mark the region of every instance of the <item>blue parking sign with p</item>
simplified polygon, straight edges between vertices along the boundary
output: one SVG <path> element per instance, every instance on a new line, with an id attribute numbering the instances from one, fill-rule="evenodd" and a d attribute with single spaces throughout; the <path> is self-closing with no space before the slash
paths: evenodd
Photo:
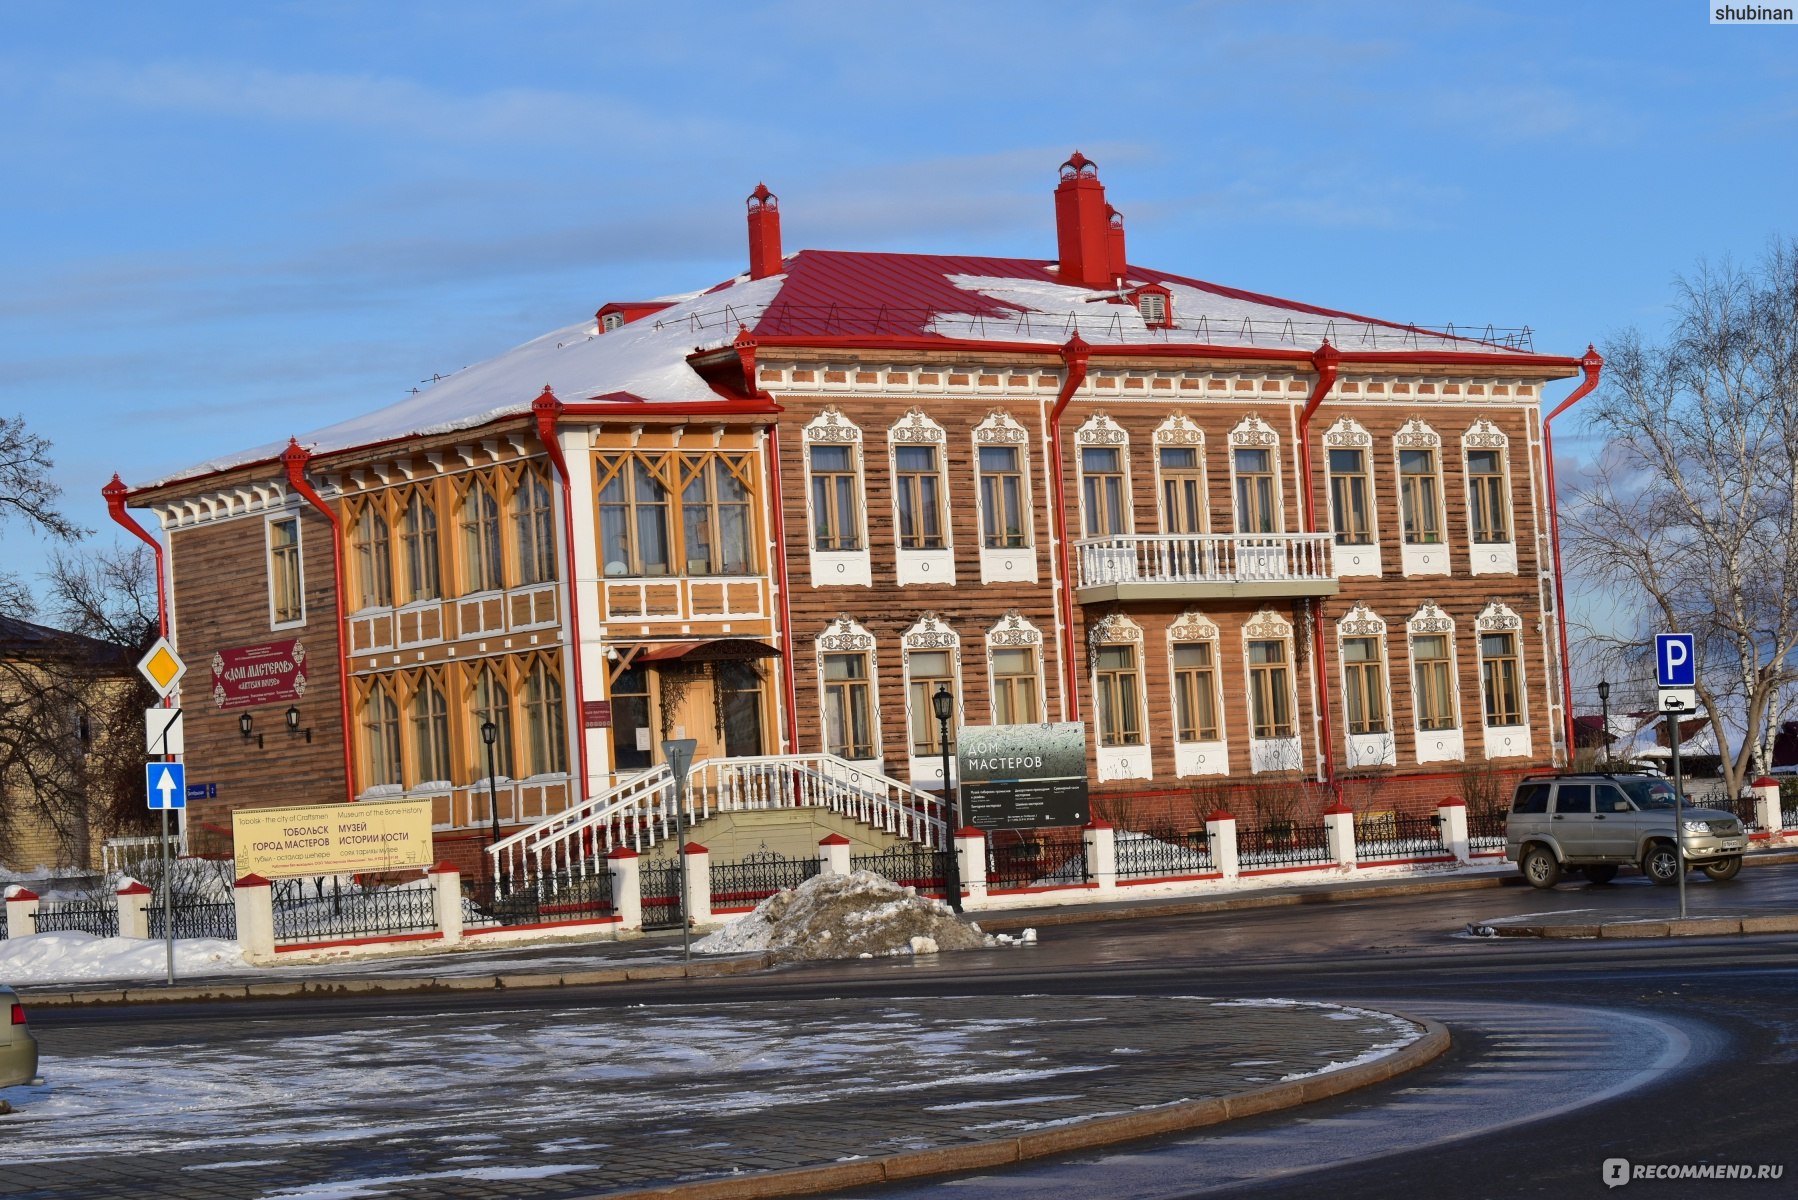
<path id="1" fill-rule="evenodd" d="M 1657 683 L 1662 688 L 1695 688 L 1695 659 L 1693 634 L 1661 634 L 1656 636 Z"/>

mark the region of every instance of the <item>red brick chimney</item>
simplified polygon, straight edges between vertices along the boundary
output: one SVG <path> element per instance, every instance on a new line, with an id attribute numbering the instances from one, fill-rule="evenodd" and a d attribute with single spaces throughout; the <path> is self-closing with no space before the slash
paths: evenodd
<path id="1" fill-rule="evenodd" d="M 778 198 L 766 188 L 765 184 L 760 183 L 747 201 L 750 274 L 751 279 L 760 279 L 780 274 L 783 268 Z"/>
<path id="2" fill-rule="evenodd" d="M 1107 265 L 1113 282 L 1121 280 L 1128 274 L 1123 215 L 1107 203 L 1105 210 L 1107 221 Z"/>
<path id="3" fill-rule="evenodd" d="M 1105 201 L 1104 188 L 1097 175 L 1096 165 L 1076 150 L 1060 169 L 1060 180 L 1055 195 L 1060 282 L 1072 286 L 1105 289 L 1115 286 L 1111 260 L 1112 231 L 1109 208 Z M 1116 233 L 1117 255 L 1123 256 L 1121 220 Z"/>

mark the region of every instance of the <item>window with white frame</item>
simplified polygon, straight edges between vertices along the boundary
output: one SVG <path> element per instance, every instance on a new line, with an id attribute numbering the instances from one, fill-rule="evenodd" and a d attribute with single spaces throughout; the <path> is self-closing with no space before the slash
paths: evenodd
<path id="1" fill-rule="evenodd" d="M 1031 724 L 1045 720 L 1041 654 L 1043 641 L 1041 632 L 1013 608 L 986 633 L 993 724 Z"/>
<path id="2" fill-rule="evenodd" d="M 1462 440 L 1467 483 L 1471 541 L 1477 545 L 1512 542 L 1510 500 L 1507 476 L 1508 437 L 1489 420 L 1481 419 L 1464 434 Z"/>
<path id="3" fill-rule="evenodd" d="M 1241 628 L 1244 680 L 1247 690 L 1251 771 L 1258 772 L 1292 770 L 1299 766 L 1301 747 L 1297 732 L 1295 662 L 1295 626 L 1288 617 L 1265 607 L 1251 616 Z"/>
<path id="4" fill-rule="evenodd" d="M 815 639 L 819 663 L 820 696 L 826 752 L 845 759 L 865 760 L 879 757 L 878 722 L 878 698 L 874 687 L 875 671 L 875 639 L 859 623 L 846 616 L 839 616 Z"/>
<path id="5" fill-rule="evenodd" d="M 1083 532 L 1086 537 L 1112 537 L 1130 533 L 1132 529 L 1129 474 L 1129 441 L 1127 433 L 1105 414 L 1095 414 L 1076 431 L 1075 441 L 1078 457 Z"/>
<path id="6" fill-rule="evenodd" d="M 1145 746 L 1146 741 L 1143 716 L 1145 705 L 1142 666 L 1142 629 L 1129 619 L 1119 614 L 1112 614 L 1095 623 L 1089 635 L 1099 744 L 1101 748 Z"/>
<path id="7" fill-rule="evenodd" d="M 364 742 L 364 758 L 362 782 L 365 787 L 398 785 L 403 783 L 399 710 L 390 690 L 382 680 L 377 679 L 368 685 L 361 713 Z"/>
<path id="8" fill-rule="evenodd" d="M 946 435 L 943 428 L 919 409 L 914 409 L 888 430 L 894 493 L 896 543 L 900 550 L 943 550 L 948 547 L 947 520 L 945 510 Z"/>
<path id="9" fill-rule="evenodd" d="M 267 521 L 268 580 L 270 600 L 271 624 L 275 626 L 295 625 L 304 622 L 303 579 L 300 552 L 299 519 L 296 515 Z"/>
<path id="10" fill-rule="evenodd" d="M 1236 532 L 1247 534 L 1268 534 L 1280 532 L 1284 526 L 1279 476 L 1279 436 L 1267 422 L 1252 414 L 1239 422 L 1229 435 Z"/>
<path id="11" fill-rule="evenodd" d="M 554 543 L 554 519 L 549 486 L 544 476 L 535 467 L 527 467 L 518 476 L 511 499 L 511 515 L 518 556 L 518 580 L 521 586 L 552 582 L 557 576 Z"/>
<path id="12" fill-rule="evenodd" d="M 1411 418 L 1394 436 L 1394 445 L 1398 470 L 1401 523 L 1404 543 L 1412 545 L 1434 545 L 1443 542 L 1442 491 L 1440 468 L 1441 439 L 1438 434 L 1419 418 Z"/>
<path id="13" fill-rule="evenodd" d="M 1441 732 L 1458 728 L 1459 720 L 1454 651 L 1455 622 L 1434 603 L 1426 601 L 1407 623 L 1412 673 L 1413 704 L 1417 729 L 1421 732 Z"/>
<path id="14" fill-rule="evenodd" d="M 451 757 L 449 735 L 448 707 L 440 677 L 435 673 L 426 673 L 418 681 L 408 707 L 415 778 L 419 784 L 444 782 L 451 780 Z"/>
<path id="15" fill-rule="evenodd" d="M 400 524 L 401 545 L 404 559 L 406 588 L 403 602 L 410 603 L 438 598 L 442 595 L 438 528 L 436 510 L 427 488 L 414 488 L 405 498 Z"/>
<path id="16" fill-rule="evenodd" d="M 625 452 L 596 455 L 595 460 L 601 562 L 606 576 L 666 576 L 673 572 L 669 519 L 674 466 L 671 454 Z"/>
<path id="17" fill-rule="evenodd" d="M 1329 483 L 1331 522 L 1336 544 L 1346 546 L 1366 546 L 1374 544 L 1376 533 L 1370 463 L 1373 440 L 1370 434 L 1356 422 L 1346 417 L 1336 421 L 1324 435 Z"/>
<path id="18" fill-rule="evenodd" d="M 959 660 L 959 635 L 935 614 L 925 613 L 901 638 L 907 689 L 910 752 L 913 757 L 940 756 L 945 752 L 942 724 L 935 715 L 934 696 L 946 689 L 954 704 L 954 712 L 960 711 Z M 951 739 L 956 720 L 951 717 Z M 947 752 L 954 753 L 952 740 Z"/>
<path id="19" fill-rule="evenodd" d="M 1482 691 L 1485 724 L 1489 727 L 1523 726 L 1526 722 L 1523 686 L 1523 667 L 1520 641 L 1522 628 L 1522 619 L 1506 605 L 1493 600 L 1481 613 L 1475 622 L 1479 642 Z"/>
<path id="20" fill-rule="evenodd" d="M 1216 625 L 1200 614 L 1188 611 L 1169 627 L 1176 742 L 1218 742 L 1222 740 L 1222 702 L 1219 669 L 1219 634 Z"/>
<path id="21" fill-rule="evenodd" d="M 463 587 L 465 593 L 500 590 L 504 588 L 500 508 L 492 490 L 484 480 L 476 479 L 469 486 L 463 498 L 458 519 L 461 533 Z"/>
<path id="22" fill-rule="evenodd" d="M 1157 477 L 1159 486 L 1161 530 L 1167 534 L 1204 534 L 1209 525 L 1205 465 L 1205 441 L 1203 431 L 1188 417 L 1177 413 L 1169 416 L 1154 432 Z"/>
<path id="23" fill-rule="evenodd" d="M 973 436 L 979 482 L 977 499 L 980 509 L 982 547 L 996 551 L 1030 547 L 1032 526 L 1028 472 L 1029 437 L 1024 427 L 1006 413 L 993 411 L 974 429 Z"/>
<path id="24" fill-rule="evenodd" d="M 378 502 L 368 498 L 361 503 L 350 525 L 358 608 L 389 607 L 393 604 L 391 536 L 389 523 Z"/>
<path id="25" fill-rule="evenodd" d="M 1386 623 L 1363 604 L 1358 602 L 1336 625 L 1341 658 L 1342 687 L 1346 732 L 1354 736 L 1390 735 L 1391 729 L 1387 700 Z"/>
<path id="26" fill-rule="evenodd" d="M 490 766 L 499 777 L 514 778 L 512 713 L 510 692 L 501 673 L 493 663 L 482 665 L 475 677 L 472 700 L 475 738 L 469 748 L 475 757 L 468 778 L 487 778 Z M 486 740 L 487 725 L 493 726 L 494 737 L 490 750 Z"/>
<path id="27" fill-rule="evenodd" d="M 862 431 L 833 407 L 822 411 L 805 429 L 806 464 L 811 515 L 811 545 L 815 551 L 855 551 L 864 549 L 862 512 L 861 455 Z"/>

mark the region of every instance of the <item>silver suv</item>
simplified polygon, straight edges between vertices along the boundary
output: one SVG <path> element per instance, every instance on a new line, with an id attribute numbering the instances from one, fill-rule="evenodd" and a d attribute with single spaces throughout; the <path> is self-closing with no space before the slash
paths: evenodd
<path id="1" fill-rule="evenodd" d="M 1675 849 L 1675 794 L 1671 782 L 1660 778 L 1625 775 L 1580 774 L 1529 778 L 1518 784 L 1507 820 L 1507 854 L 1534 888 L 1554 888 L 1565 871 L 1582 872 L 1592 883 L 1610 882 L 1622 865 L 1637 865 L 1654 884 L 1675 884 L 1682 870 Z M 1748 837 L 1736 815 L 1717 809 L 1685 806 L 1681 815 L 1680 841 L 1688 869 L 1697 868 L 1718 882 L 1734 878 L 1739 872 Z"/>

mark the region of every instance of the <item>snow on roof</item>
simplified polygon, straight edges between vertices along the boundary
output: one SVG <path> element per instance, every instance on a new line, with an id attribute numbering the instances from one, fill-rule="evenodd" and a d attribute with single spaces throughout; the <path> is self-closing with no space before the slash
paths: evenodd
<path id="1" fill-rule="evenodd" d="M 1530 354 L 1527 335 L 1493 330 L 1485 340 L 1423 330 L 1134 267 L 1128 268 L 1127 287 L 1156 282 L 1169 290 L 1173 303 L 1173 327 L 1149 329 L 1131 303 L 1106 303 L 1107 294 L 1061 284 L 1052 260 L 802 250 L 785 258 L 786 273 L 757 280 L 741 276 L 698 292 L 664 298 L 671 306 L 602 334 L 591 319 L 569 325 L 438 381 L 396 404 L 297 437 L 315 455 L 350 450 L 406 437 L 456 432 L 525 413 L 546 384 L 566 403 L 606 398 L 672 403 L 716 400 L 716 394 L 686 361 L 694 350 L 726 346 L 743 325 L 759 336 L 901 336 L 1061 345 L 1075 333 L 1095 344 L 1193 343 L 1235 347 L 1313 350 L 1327 338 L 1342 351 Z M 277 458 L 287 442 L 283 439 L 192 465 L 140 487 L 156 487 Z"/>

